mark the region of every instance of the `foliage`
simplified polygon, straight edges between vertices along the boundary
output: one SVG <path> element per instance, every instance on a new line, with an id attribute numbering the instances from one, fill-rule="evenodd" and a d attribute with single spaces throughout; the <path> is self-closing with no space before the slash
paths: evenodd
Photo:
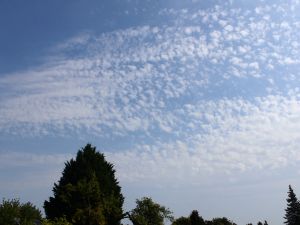
<path id="1" fill-rule="evenodd" d="M 60 217 L 62 218 L 57 218 L 51 221 L 52 220 L 46 220 L 48 219 L 43 220 L 42 225 L 72 225 L 70 222 L 69 223 L 65 217 Z"/>
<path id="2" fill-rule="evenodd" d="M 44 206 L 47 219 L 53 220 L 65 216 L 68 221 L 75 225 L 119 225 L 123 215 L 122 207 L 123 205 L 124 199 L 121 193 L 121 189 L 115 177 L 115 171 L 112 164 L 106 161 L 104 155 L 96 151 L 96 148 L 91 146 L 89 143 L 85 147 L 78 151 L 75 161 L 72 159 L 66 163 L 61 177 L 58 184 L 54 184 L 53 192 L 54 196 L 49 198 L 49 201 L 45 201 Z"/>
<path id="3" fill-rule="evenodd" d="M 191 225 L 191 223 L 190 218 L 182 216 L 173 221 L 172 225 Z"/>
<path id="4" fill-rule="evenodd" d="M 173 225 L 237 225 L 225 217 L 219 218 L 215 218 L 212 220 L 208 220 L 204 221 L 204 220 L 199 214 L 197 210 L 193 210 L 190 215 L 189 217 L 181 217 L 175 220 L 172 224 Z M 251 225 L 253 224 L 248 224 Z"/>
<path id="5" fill-rule="evenodd" d="M 20 203 L 18 199 L 7 200 L 3 199 L 1 204 L 0 207 L 0 224 L 14 224 L 27 225 L 31 225 L 35 224 L 36 221 L 40 221 L 42 219 L 41 214 L 41 212 L 34 206 L 29 202 L 22 204 Z"/>
<path id="6" fill-rule="evenodd" d="M 265 219 L 264 223 L 263 223 L 259 221 L 257 224 L 258 225 L 268 225 L 267 221 Z"/>
<path id="7" fill-rule="evenodd" d="M 190 221 L 190 224 L 193 225 L 205 225 L 205 223 L 202 217 L 200 217 L 198 212 L 197 210 L 193 210 L 190 215 L 189 217 Z"/>
<path id="8" fill-rule="evenodd" d="M 197 210 L 193 210 L 190 215 L 189 217 L 181 217 L 175 220 L 172 224 L 173 225 L 205 225 L 205 222 L 201 216 L 199 216 L 199 214 Z"/>
<path id="9" fill-rule="evenodd" d="M 181 217 L 177 218 L 177 219 L 173 221 L 172 225 L 190 225 L 191 223 L 190 222 L 190 218 L 186 217 Z"/>
<path id="10" fill-rule="evenodd" d="M 264 223 L 263 223 L 259 221 L 257 224 L 258 225 L 268 225 L 267 221 L 265 219 Z M 248 223 L 247 225 L 254 225 L 252 223 Z"/>
<path id="11" fill-rule="evenodd" d="M 172 212 L 167 208 L 156 203 L 150 198 L 146 197 L 145 197 L 140 200 L 136 199 L 136 208 L 135 208 L 130 212 L 128 214 L 129 219 L 131 220 L 134 225 L 163 225 L 165 219 L 167 219 L 171 221 L 173 220 Z"/>
<path id="12" fill-rule="evenodd" d="M 290 184 L 288 193 L 287 204 L 286 213 L 284 219 L 287 221 L 283 222 L 288 225 L 296 225 L 300 224 L 300 204 Z"/>
<path id="13" fill-rule="evenodd" d="M 211 221 L 206 221 L 206 224 L 209 225 L 236 225 L 236 224 L 229 220 L 225 217 L 221 217 L 223 218 L 215 218 Z"/>

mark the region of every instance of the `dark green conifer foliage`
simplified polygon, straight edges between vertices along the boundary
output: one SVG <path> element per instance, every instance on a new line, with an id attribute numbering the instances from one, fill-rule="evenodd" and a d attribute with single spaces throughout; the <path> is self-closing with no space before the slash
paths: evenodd
<path id="1" fill-rule="evenodd" d="M 53 192 L 54 196 L 49 198 L 49 201 L 45 201 L 44 206 L 47 219 L 53 220 L 65 216 L 68 221 L 75 225 L 119 225 L 122 218 L 123 211 L 122 210 L 124 199 L 121 193 L 121 189 L 115 176 L 115 171 L 112 164 L 106 161 L 104 155 L 96 151 L 96 148 L 88 144 L 78 152 L 75 160 L 72 159 L 65 163 L 65 167 L 62 173 L 62 176 L 57 184 L 54 184 Z"/>
<path id="2" fill-rule="evenodd" d="M 177 219 L 173 221 L 172 225 L 191 225 L 190 220 L 190 218 L 184 217 L 181 217 L 177 218 Z"/>
<path id="3" fill-rule="evenodd" d="M 189 215 L 191 225 L 205 225 L 205 223 L 202 217 L 200 216 L 199 215 L 199 214 L 197 210 L 193 210 L 190 215 L 190 217 Z"/>
<path id="4" fill-rule="evenodd" d="M 284 219 L 285 219 L 285 221 L 284 223 L 288 225 L 299 225 L 300 223 L 300 204 L 290 184 L 289 187 L 287 202 L 287 208 L 284 210 L 286 211 Z"/>
<path id="5" fill-rule="evenodd" d="M 215 218 L 213 219 L 211 224 L 214 225 L 237 225 L 225 217 L 221 217 L 223 218 Z"/>

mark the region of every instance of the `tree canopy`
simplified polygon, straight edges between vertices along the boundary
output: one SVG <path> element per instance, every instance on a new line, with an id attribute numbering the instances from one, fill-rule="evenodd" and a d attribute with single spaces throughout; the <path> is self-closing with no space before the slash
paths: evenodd
<path id="1" fill-rule="evenodd" d="M 300 223 L 300 204 L 290 184 L 289 187 L 287 202 L 287 207 L 285 211 L 286 211 L 284 219 L 285 219 L 285 221 L 284 223 L 288 225 L 299 225 Z"/>
<path id="2" fill-rule="evenodd" d="M 205 223 L 204 219 L 200 216 L 199 215 L 198 211 L 197 210 L 193 210 L 189 216 L 190 217 L 181 217 L 173 221 L 172 225 L 205 225 Z"/>
<path id="3" fill-rule="evenodd" d="M 215 218 L 211 220 L 208 220 L 204 221 L 204 220 L 199 214 L 197 210 L 193 210 L 189 216 L 190 217 L 180 217 L 177 219 L 173 221 L 172 225 L 237 225 L 225 217 L 219 218 Z M 253 224 L 248 224 L 251 225 Z"/>
<path id="4" fill-rule="evenodd" d="M 157 203 L 153 202 L 152 198 L 146 197 L 145 197 L 140 200 L 138 198 L 136 201 L 136 207 L 128 213 L 128 218 L 132 221 L 133 225 L 163 225 L 165 219 L 172 221 L 173 219 L 172 212 L 167 208 Z"/>
<path id="5" fill-rule="evenodd" d="M 205 223 L 202 217 L 198 215 L 200 214 L 198 212 L 197 210 L 193 210 L 190 215 L 189 217 L 190 221 L 190 224 L 193 225 L 205 225 Z"/>
<path id="6" fill-rule="evenodd" d="M 59 217 L 61 218 L 57 218 L 53 220 L 49 220 L 45 219 L 43 220 L 42 225 L 72 225 L 71 223 L 67 221 L 65 217 Z"/>
<path id="7" fill-rule="evenodd" d="M 231 221 L 227 218 L 225 217 L 221 217 L 223 218 L 215 218 L 210 221 L 206 221 L 206 224 L 209 225 L 236 225 L 235 223 Z"/>
<path id="8" fill-rule="evenodd" d="M 62 176 L 58 182 L 54 184 L 53 192 L 54 196 L 44 203 L 44 207 L 47 219 L 53 220 L 65 216 L 68 221 L 75 225 L 119 225 L 123 215 L 122 205 L 123 207 L 124 198 L 121 193 L 121 189 L 115 176 L 115 171 L 112 164 L 106 161 L 104 155 L 96 151 L 96 148 L 88 144 L 78 152 L 75 160 L 72 159 L 65 163 L 65 167 L 62 173 Z"/>
<path id="9" fill-rule="evenodd" d="M 42 218 L 40 210 L 39 210 L 29 202 L 23 204 L 17 199 L 7 200 L 3 199 L 1 204 L 0 205 L 0 224 L 3 225 L 15 224 L 26 225 L 34 225 L 37 221 L 41 221 Z"/>

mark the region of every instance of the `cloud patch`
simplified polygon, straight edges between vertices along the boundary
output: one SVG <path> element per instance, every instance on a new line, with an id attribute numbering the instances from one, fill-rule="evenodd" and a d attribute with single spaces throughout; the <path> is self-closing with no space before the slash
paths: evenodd
<path id="1" fill-rule="evenodd" d="M 288 4 L 280 1 L 276 4 L 269 5 L 262 2 L 254 9 L 245 9 L 221 4 L 207 9 L 187 9 L 183 10 L 167 9 L 160 11 L 158 16 L 173 18 L 171 22 L 149 26 L 134 27 L 103 34 L 84 33 L 56 46 L 55 50 L 57 54 L 42 66 L 0 77 L 0 133 L 24 137 L 51 136 L 72 136 L 77 137 L 83 134 L 112 139 L 137 137 L 136 142 L 123 151 L 107 154 L 119 169 L 121 179 L 134 181 L 145 177 L 154 179 L 170 177 L 170 173 L 183 177 L 188 174 L 192 177 L 209 173 L 247 171 L 270 168 L 278 168 L 297 163 L 299 159 L 297 148 L 299 124 L 299 63 L 300 49 L 298 44 L 300 35 L 298 17 L 295 9 L 299 7 L 299 1 L 292 1 Z M 159 172 L 160 177 L 152 177 Z M 138 165 L 138 170 L 131 165 Z"/>

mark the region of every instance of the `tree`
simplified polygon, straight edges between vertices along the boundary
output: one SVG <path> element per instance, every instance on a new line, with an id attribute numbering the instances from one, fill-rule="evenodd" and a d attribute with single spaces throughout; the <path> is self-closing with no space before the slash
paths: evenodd
<path id="1" fill-rule="evenodd" d="M 132 212 L 127 213 L 128 218 L 132 221 L 133 225 L 163 225 L 165 219 L 167 219 L 171 221 L 173 220 L 172 212 L 167 208 L 156 203 L 150 198 L 146 197 L 145 197 L 140 200 L 136 199 L 136 208 L 130 211 Z"/>
<path id="2" fill-rule="evenodd" d="M 205 223 L 202 217 L 200 217 L 198 212 L 197 210 L 193 210 L 190 215 L 189 217 L 190 221 L 190 224 L 193 225 L 205 225 Z"/>
<path id="3" fill-rule="evenodd" d="M 263 223 L 259 221 L 257 224 L 258 225 L 263 225 Z"/>
<path id="4" fill-rule="evenodd" d="M 190 218 L 184 217 L 181 217 L 177 218 L 177 219 L 173 221 L 172 225 L 191 225 L 190 220 Z"/>
<path id="5" fill-rule="evenodd" d="M 123 207 L 124 198 L 121 193 L 121 189 L 115 176 L 115 171 L 112 164 L 106 161 L 104 155 L 96 151 L 96 148 L 88 144 L 78 152 L 75 160 L 72 159 L 66 163 L 59 182 L 54 184 L 53 192 L 54 196 L 49 198 L 49 201 L 45 201 L 44 206 L 47 219 L 54 220 L 57 218 L 65 217 L 68 221 L 75 225 L 119 225 L 123 215 L 122 205 Z"/>
<path id="6" fill-rule="evenodd" d="M 268 225 L 267 221 L 265 219 L 264 224 L 264 225 Z"/>
<path id="7" fill-rule="evenodd" d="M 193 210 L 190 215 L 189 217 L 181 217 L 175 220 L 172 224 L 173 225 L 205 225 L 205 222 L 201 216 L 199 216 L 199 214 L 197 210 Z"/>
<path id="8" fill-rule="evenodd" d="M 51 220 L 44 219 L 42 223 L 42 225 L 73 225 L 67 221 L 65 217 L 60 217 L 62 218 L 56 218 L 56 219 L 51 221 Z"/>
<path id="9" fill-rule="evenodd" d="M 225 217 L 221 217 L 223 218 L 215 218 L 211 221 L 212 223 L 210 224 L 215 225 L 236 225 L 236 224 L 229 220 Z"/>
<path id="10" fill-rule="evenodd" d="M 3 199 L 1 204 L 0 205 L 0 224 L 9 224 L 30 225 L 34 225 L 37 221 L 41 221 L 42 217 L 41 216 L 41 212 L 34 206 L 29 202 L 23 204 L 22 205 L 18 199 L 7 200 Z"/>
<path id="11" fill-rule="evenodd" d="M 283 222 L 288 225 L 299 225 L 300 223 L 300 204 L 290 184 L 289 187 L 287 202 L 287 208 L 284 210 L 286 211 L 284 219 L 287 221 Z"/>

